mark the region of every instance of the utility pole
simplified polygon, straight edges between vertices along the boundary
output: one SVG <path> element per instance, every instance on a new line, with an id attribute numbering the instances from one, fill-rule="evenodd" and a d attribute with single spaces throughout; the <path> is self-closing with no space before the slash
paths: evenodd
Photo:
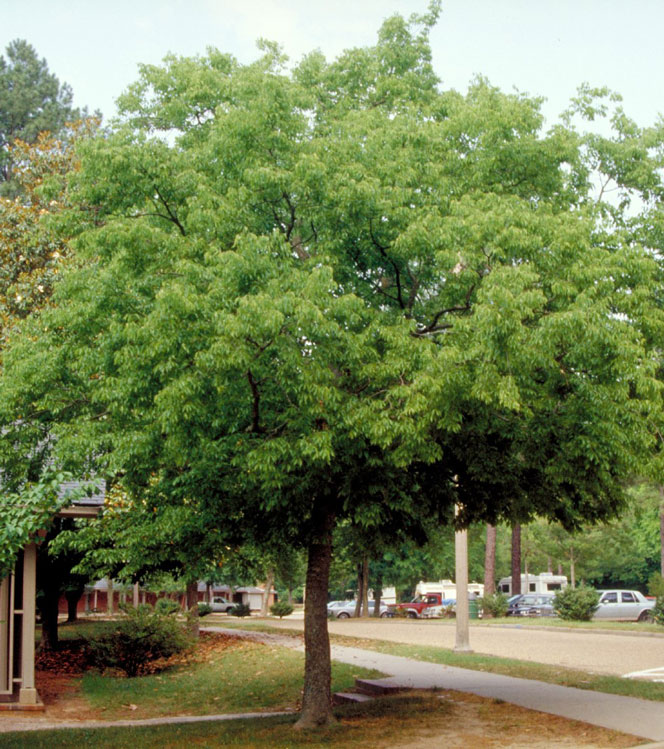
<path id="1" fill-rule="evenodd" d="M 468 546 L 466 529 L 456 529 L 455 534 L 455 561 L 456 593 L 456 635 L 454 652 L 472 652 L 469 641 L 469 612 L 468 589 Z M 455 516 L 459 516 L 460 506 L 455 505 Z"/>

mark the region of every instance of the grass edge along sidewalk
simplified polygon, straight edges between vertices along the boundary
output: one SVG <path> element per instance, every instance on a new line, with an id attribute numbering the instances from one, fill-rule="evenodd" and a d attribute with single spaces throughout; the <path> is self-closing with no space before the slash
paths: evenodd
<path id="1" fill-rule="evenodd" d="M 390 655 L 395 655 L 442 665 L 481 671 L 610 694 L 664 702 L 664 683 L 636 680 L 539 663 L 476 653 L 458 653 L 442 647 L 396 643 L 389 641 L 334 634 L 330 634 L 330 643 L 371 650 Z M 270 626 L 268 622 L 222 623 L 229 631 L 239 629 L 257 632 L 276 633 L 302 639 L 301 630 Z"/>

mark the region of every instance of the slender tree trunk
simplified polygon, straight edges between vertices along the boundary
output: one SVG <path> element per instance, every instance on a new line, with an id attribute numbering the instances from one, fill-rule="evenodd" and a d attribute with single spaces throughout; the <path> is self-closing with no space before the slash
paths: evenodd
<path id="1" fill-rule="evenodd" d="M 194 637 L 198 638 L 200 633 L 200 622 L 198 608 L 198 581 L 189 581 L 186 586 L 186 590 L 185 594 L 186 598 L 187 618 L 189 630 Z"/>
<path id="2" fill-rule="evenodd" d="M 484 595 L 492 595 L 495 591 L 495 572 L 497 527 L 487 523 L 486 530 L 485 560 L 484 571 Z"/>
<path id="3" fill-rule="evenodd" d="M 354 614 L 355 618 L 360 617 L 361 613 L 364 584 L 363 580 L 364 568 L 363 564 L 359 563 L 357 566 L 357 579 L 358 579 Z"/>
<path id="4" fill-rule="evenodd" d="M 291 588 L 287 588 L 287 598 L 288 604 L 292 606 L 293 604 L 293 592 Z"/>
<path id="5" fill-rule="evenodd" d="M 369 607 L 368 591 L 369 589 L 369 559 L 368 555 L 363 556 L 362 569 L 362 580 L 361 597 L 362 607 L 361 614 L 364 618 L 370 616 Z"/>
<path id="6" fill-rule="evenodd" d="M 574 548 L 570 546 L 570 584 L 572 589 L 576 588 L 575 565 Z"/>
<path id="7" fill-rule="evenodd" d="M 107 613 L 113 616 L 114 610 L 114 594 L 113 583 L 112 579 L 108 578 L 107 597 Z"/>
<path id="8" fill-rule="evenodd" d="M 521 584 L 521 524 L 515 523 L 512 528 L 511 561 L 511 595 L 522 594 Z"/>
<path id="9" fill-rule="evenodd" d="M 322 510 L 309 546 L 306 582 L 305 618 L 304 622 L 305 658 L 304 687 L 300 717 L 294 727 L 301 730 L 326 725 L 333 721 L 331 706 L 331 664 L 327 614 L 327 597 L 332 547 L 331 537 L 334 524 L 334 515 L 326 510 Z"/>
<path id="10" fill-rule="evenodd" d="M 269 612 L 269 599 L 274 583 L 275 575 L 274 570 L 271 566 L 267 571 L 267 577 L 265 583 L 264 592 L 262 597 L 261 616 L 267 617 Z"/>
<path id="11" fill-rule="evenodd" d="M 373 617 L 380 618 L 380 612 L 382 596 L 382 587 L 383 579 L 382 574 L 377 574 L 376 576 L 374 588 L 374 608 Z"/>

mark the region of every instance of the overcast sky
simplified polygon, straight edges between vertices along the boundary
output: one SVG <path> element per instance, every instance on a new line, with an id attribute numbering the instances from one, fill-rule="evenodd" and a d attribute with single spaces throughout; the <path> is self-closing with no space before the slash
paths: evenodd
<path id="1" fill-rule="evenodd" d="M 382 19 L 396 12 L 407 15 L 425 10 L 429 0 L 112 0 L 0 0 L 0 53 L 12 39 L 25 38 L 49 64 L 50 70 L 73 87 L 76 105 L 101 110 L 107 119 L 115 113 L 114 99 L 136 78 L 138 62 L 157 63 L 169 52 L 184 55 L 203 54 L 209 45 L 234 54 L 244 63 L 257 57 L 255 42 L 260 36 L 280 42 L 292 60 L 317 47 L 330 59 L 346 48 L 373 44 Z M 470 80 L 479 73 L 499 87 L 546 97 L 545 114 L 553 122 L 581 82 L 608 86 L 623 95 L 625 111 L 642 125 L 653 124 L 664 109 L 662 98 L 664 78 L 664 0 L 443 0 L 443 14 L 431 37 L 434 66 L 445 87 L 465 91 Z"/>

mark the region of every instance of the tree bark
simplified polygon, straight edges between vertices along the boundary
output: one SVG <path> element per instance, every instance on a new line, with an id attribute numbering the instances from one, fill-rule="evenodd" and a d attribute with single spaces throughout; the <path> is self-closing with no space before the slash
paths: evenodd
<path id="1" fill-rule="evenodd" d="M 354 617 L 360 617 L 361 613 L 362 601 L 362 593 L 364 585 L 363 582 L 363 576 L 364 568 L 362 563 L 359 563 L 356 565 L 357 569 L 357 588 L 354 612 Z"/>
<path id="2" fill-rule="evenodd" d="M 374 610 L 373 615 L 376 619 L 380 617 L 380 612 L 382 596 L 382 587 L 383 579 L 382 574 L 377 574 L 376 576 L 374 588 Z"/>
<path id="3" fill-rule="evenodd" d="M 333 722 L 331 706 L 331 663 L 327 613 L 327 597 L 332 547 L 331 537 L 335 519 L 332 513 L 324 508 L 316 520 L 315 531 L 309 546 L 306 582 L 305 617 L 304 623 L 305 657 L 304 687 L 300 717 L 294 727 L 300 730 L 323 726 Z"/>
<path id="4" fill-rule="evenodd" d="M 570 546 L 570 585 L 573 590 L 576 586 L 575 565 L 574 548 Z"/>
<path id="5" fill-rule="evenodd" d="M 274 583 L 275 574 L 274 570 L 271 566 L 267 571 L 267 577 L 265 583 L 264 592 L 262 597 L 261 612 L 261 616 L 267 617 L 269 612 L 269 599 Z"/>
<path id="6" fill-rule="evenodd" d="M 107 612 L 110 616 L 114 614 L 114 592 L 113 583 L 112 579 L 108 578 L 107 593 Z"/>
<path id="7" fill-rule="evenodd" d="M 189 581 L 186 586 L 186 596 L 187 618 L 189 631 L 194 637 L 198 638 L 200 633 L 200 622 L 198 610 L 198 581 Z"/>
<path id="8" fill-rule="evenodd" d="M 369 585 L 369 559 L 368 555 L 363 556 L 362 569 L 362 578 L 361 599 L 362 607 L 361 614 L 364 618 L 370 616 L 368 595 Z"/>
<path id="9" fill-rule="evenodd" d="M 78 603 L 84 592 L 84 586 L 79 586 L 77 587 L 68 587 L 65 591 L 65 596 L 67 603 L 67 607 L 68 615 L 67 622 L 77 622 L 77 609 Z"/>
<path id="10" fill-rule="evenodd" d="M 511 562 L 511 595 L 521 594 L 522 591 L 521 586 L 521 528 L 520 524 L 516 523 L 512 526 Z"/>
<path id="11" fill-rule="evenodd" d="M 485 560 L 484 569 L 484 595 L 491 595 L 495 593 L 495 573 L 496 551 L 497 527 L 487 523 L 486 530 Z"/>

